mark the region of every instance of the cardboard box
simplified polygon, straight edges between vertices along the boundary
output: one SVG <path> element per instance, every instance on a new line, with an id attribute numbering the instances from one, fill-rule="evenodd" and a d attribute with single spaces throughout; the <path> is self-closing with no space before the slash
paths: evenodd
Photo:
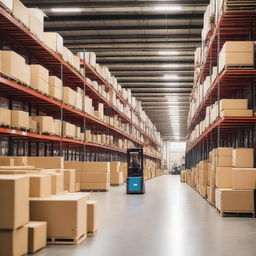
<path id="1" fill-rule="evenodd" d="M 80 58 L 78 56 L 74 55 L 73 56 L 73 66 L 78 72 L 80 69 Z"/>
<path id="2" fill-rule="evenodd" d="M 28 8 L 29 10 L 29 27 L 31 32 L 38 38 L 42 41 L 43 39 L 44 21 L 44 14 L 40 9 L 34 8 Z"/>
<path id="3" fill-rule="evenodd" d="M 62 120 L 54 119 L 54 134 L 58 136 L 61 136 L 62 132 L 62 128 L 61 121 Z"/>
<path id="4" fill-rule="evenodd" d="M 75 185 L 76 183 L 76 173 L 75 169 L 65 169 L 63 170 L 64 174 L 64 189 L 65 191 L 74 192 L 76 191 Z"/>
<path id="5" fill-rule="evenodd" d="M 30 184 L 30 197 L 48 197 L 51 195 L 52 179 L 50 175 L 34 174 L 29 174 Z"/>
<path id="6" fill-rule="evenodd" d="M 55 52 L 60 54 L 61 56 L 63 53 L 63 39 L 61 35 L 55 32 L 44 32 L 43 35 L 43 42 Z"/>
<path id="7" fill-rule="evenodd" d="M 216 167 L 216 187 L 221 188 L 231 188 L 232 186 L 232 167 Z"/>
<path id="8" fill-rule="evenodd" d="M 0 51 L 1 59 L 1 72 L 10 77 L 18 80 L 29 85 L 30 83 L 30 66 L 25 63 L 25 59 L 14 51 Z"/>
<path id="9" fill-rule="evenodd" d="M 220 101 L 220 111 L 227 110 L 247 110 L 248 106 L 248 99 L 223 99 L 221 100 Z"/>
<path id="10" fill-rule="evenodd" d="M 83 190 L 101 190 L 108 191 L 110 188 L 110 184 L 108 183 L 81 183 L 80 185 L 80 189 Z"/>
<path id="11" fill-rule="evenodd" d="M 82 172 L 82 183 L 105 183 L 109 182 L 109 173 L 103 172 L 91 172 L 85 171 L 87 172 Z"/>
<path id="12" fill-rule="evenodd" d="M 0 123 L 1 125 L 5 125 L 10 126 L 11 124 L 11 110 L 4 108 L 0 107 Z"/>
<path id="13" fill-rule="evenodd" d="M 19 110 L 12 110 L 11 113 L 11 122 L 12 126 L 19 128 L 22 128 L 29 129 L 29 116 L 28 112 L 23 111 Z"/>
<path id="14" fill-rule="evenodd" d="M 247 190 L 247 189 L 252 190 L 256 189 L 256 168 L 233 168 L 232 171 L 232 189 Z"/>
<path id="15" fill-rule="evenodd" d="M 49 76 L 49 71 L 41 65 L 33 64 L 34 65 L 30 65 L 30 86 L 37 90 L 38 90 L 47 94 L 49 94 L 49 82 L 48 84 Z"/>
<path id="16" fill-rule="evenodd" d="M 95 201 L 89 200 L 91 201 L 87 201 L 87 233 L 95 233 L 97 229 L 97 224 L 96 220 L 97 216 L 97 201 L 93 200 Z"/>
<path id="17" fill-rule="evenodd" d="M 64 177 L 63 173 L 54 173 L 53 171 L 47 172 L 49 171 L 46 171 L 42 173 L 49 174 L 51 175 L 51 193 L 52 195 L 56 195 L 60 194 L 64 192 Z"/>
<path id="18" fill-rule="evenodd" d="M 15 229 L 24 225 L 29 221 L 29 177 L 22 175 L 0 175 L 0 229 Z"/>
<path id="19" fill-rule="evenodd" d="M 241 42 L 235 41 L 231 41 L 233 42 L 226 42 L 223 46 L 222 50 L 220 51 L 219 58 L 219 63 L 220 63 L 219 67 L 219 71 L 222 71 L 225 66 L 253 66 L 254 64 L 254 45 L 252 40 L 251 42 L 245 41 Z"/>
<path id="20" fill-rule="evenodd" d="M 87 197 L 83 195 L 69 196 L 65 195 L 54 196 L 47 198 L 34 198 L 30 199 L 30 217 L 32 221 L 43 221 L 47 222 L 47 238 L 55 238 L 72 239 L 80 237 L 84 234 L 86 235 L 87 232 L 86 227 L 87 215 L 86 198 Z"/>
<path id="21" fill-rule="evenodd" d="M 180 174 L 180 182 L 186 182 L 186 171 L 181 171 Z"/>
<path id="22" fill-rule="evenodd" d="M 42 133 L 53 134 L 55 134 L 55 128 L 54 121 L 53 117 L 49 116 L 32 116 L 32 119 L 36 121 L 37 121 L 37 130 Z"/>
<path id="23" fill-rule="evenodd" d="M 69 137 L 74 138 L 76 134 L 76 126 L 72 124 L 67 122 L 63 122 L 63 136 L 65 137 Z"/>
<path id="24" fill-rule="evenodd" d="M 220 116 L 221 118 L 224 117 L 253 117 L 253 110 L 225 110 L 220 112 Z"/>
<path id="25" fill-rule="evenodd" d="M 68 87 L 64 87 L 63 90 L 64 90 L 63 93 L 64 93 L 63 95 L 63 99 L 64 103 L 68 104 L 69 105 L 75 106 L 76 104 L 76 92 L 70 88 Z"/>
<path id="26" fill-rule="evenodd" d="M 32 116 L 29 116 L 29 127 L 30 131 L 35 132 L 39 131 L 38 130 L 38 123 L 35 119 L 34 121 Z"/>
<path id="27" fill-rule="evenodd" d="M 121 172 L 111 173 L 110 178 L 110 184 L 113 185 L 119 185 L 124 183 L 124 179 L 123 172 L 119 171 Z"/>
<path id="28" fill-rule="evenodd" d="M 27 161 L 28 165 L 30 165 L 34 166 L 38 168 L 55 169 L 64 169 L 64 158 L 62 157 L 27 157 Z"/>
<path id="29" fill-rule="evenodd" d="M 49 76 L 49 95 L 59 100 L 62 100 L 62 81 L 58 78 L 55 76 Z"/>
<path id="30" fill-rule="evenodd" d="M 47 223 L 45 222 L 40 222 L 32 221 L 25 225 L 28 229 L 28 252 L 30 253 L 34 253 L 43 248 L 46 247 L 47 237 Z"/>
<path id="31" fill-rule="evenodd" d="M 13 0 L 0 0 L 0 3 L 4 5 L 6 7 L 11 11 L 13 10 Z"/>
<path id="32" fill-rule="evenodd" d="M 233 149 L 232 156 L 232 166 L 238 168 L 240 167 L 245 168 L 253 168 L 254 166 L 254 152 L 253 148 L 236 148 L 238 149 Z"/>
<path id="33" fill-rule="evenodd" d="M 17 0 L 13 0 L 13 14 L 15 18 L 19 20 L 27 27 L 29 26 L 29 13 L 28 8 L 24 5 L 23 5 L 21 1 Z"/>
<path id="34" fill-rule="evenodd" d="M 26 255 L 28 251 L 28 228 L 25 226 L 21 227 L 21 228 L 13 230 L 1 230 L 0 228 L 0 255 L 5 256 L 17 256 Z"/>
<path id="35" fill-rule="evenodd" d="M 208 202 L 212 204 L 213 205 L 215 205 L 215 187 L 209 186 L 207 186 L 207 198 Z"/>
<path id="36" fill-rule="evenodd" d="M 20 157 L 10 156 L 12 157 L 6 156 L 0 156 L 1 162 L 2 163 L 2 162 L 5 158 L 5 160 L 11 160 L 9 159 L 13 160 L 13 166 L 26 166 L 28 165 L 27 161 L 27 157 Z M 6 165 L 6 164 L 0 164 L 2 165 Z"/>
<path id="37" fill-rule="evenodd" d="M 218 167 L 231 167 L 232 165 L 232 156 L 221 156 L 223 155 L 219 156 L 213 159 L 213 164 Z"/>
<path id="38" fill-rule="evenodd" d="M 83 169 L 83 162 L 75 161 L 64 161 L 64 168 L 67 169 L 75 169 L 75 179 L 76 183 L 80 183 L 81 181 L 81 172 Z"/>
<path id="39" fill-rule="evenodd" d="M 110 171 L 110 162 L 84 162 L 83 165 L 83 171 L 96 172 L 105 172 L 109 173 Z"/>
<path id="40" fill-rule="evenodd" d="M 216 206 L 220 211 L 227 212 L 254 212 L 254 191 L 252 190 L 242 190 L 222 189 L 216 189 L 216 193 L 215 197 L 216 201 Z"/>

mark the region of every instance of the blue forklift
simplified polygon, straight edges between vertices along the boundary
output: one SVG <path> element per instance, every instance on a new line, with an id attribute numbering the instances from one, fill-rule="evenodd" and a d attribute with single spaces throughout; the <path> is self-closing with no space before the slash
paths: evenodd
<path id="1" fill-rule="evenodd" d="M 127 174 L 127 178 L 126 182 L 127 186 L 127 194 L 144 194 L 145 192 L 144 178 L 143 171 L 143 149 L 127 149 L 127 169 L 128 167 Z"/>

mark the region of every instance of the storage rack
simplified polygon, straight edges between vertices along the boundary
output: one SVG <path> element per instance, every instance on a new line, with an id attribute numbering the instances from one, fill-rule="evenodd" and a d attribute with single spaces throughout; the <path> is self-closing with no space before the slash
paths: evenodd
<path id="1" fill-rule="evenodd" d="M 189 169 L 195 166 L 199 161 L 207 159 L 209 153 L 213 148 L 220 147 L 245 147 L 256 148 L 256 117 L 247 118 L 231 117 L 226 117 L 222 118 L 218 117 L 198 138 L 187 146 L 186 153 L 186 168 Z M 212 104 L 216 101 L 220 102 L 220 99 L 229 98 L 248 98 L 249 102 L 249 108 L 256 112 L 256 67 L 226 67 L 217 77 L 215 81 L 211 81 L 211 86 L 203 99 L 194 115 L 188 128 L 188 136 L 198 123 L 204 119 L 206 107 Z M 209 35 L 209 42 L 205 60 L 202 64 L 198 78 L 195 84 L 202 82 L 207 76 L 211 75 L 212 67 L 216 66 L 219 71 L 218 55 L 223 45 L 226 41 L 251 41 L 255 40 L 256 32 L 256 11 L 247 11 L 226 11 L 219 17 L 217 17 L 218 21 L 213 30 L 212 35 Z"/>
<path id="2" fill-rule="evenodd" d="M 5 9 L 0 6 L 0 13 L 1 49 L 6 45 L 27 59 L 30 64 L 41 64 L 50 71 L 50 75 L 54 75 L 60 78 L 64 84 L 72 88 L 79 87 L 85 90 L 87 95 L 92 98 L 94 104 L 103 103 L 108 113 L 116 114 L 124 121 L 135 127 L 143 135 L 145 142 L 131 136 L 117 128 L 96 118 L 84 112 L 67 105 L 40 92 L 35 91 L 27 85 L 23 84 L 18 81 L 2 76 L 0 78 L 0 87 L 1 97 L 8 97 L 9 103 L 15 100 L 22 103 L 32 102 L 33 106 L 29 104 L 25 107 L 31 112 L 31 108 L 36 105 L 36 112 L 45 111 L 54 117 L 63 120 L 78 124 L 85 129 L 85 125 L 98 128 L 96 130 L 101 130 L 120 138 L 125 138 L 133 142 L 136 147 L 142 147 L 148 145 L 158 149 L 161 145 L 140 127 L 134 124 L 127 116 L 122 113 L 89 84 L 85 80 L 83 76 L 43 43 Z M 4 152 L 10 155 L 16 154 L 21 155 L 64 155 L 66 159 L 97 161 L 106 160 L 125 160 L 126 150 L 121 149 L 108 145 L 104 145 L 68 138 L 59 137 L 49 134 L 36 134 L 29 131 L 23 131 L 3 126 L 0 130 L 0 136 L 8 141 L 8 152 Z M 105 85 L 108 90 L 114 90 L 89 64 L 82 62 L 86 72 L 87 77 L 100 82 Z M 161 164 L 161 158 L 144 152 L 146 157 L 154 160 Z M 1 154 L 6 150 L 4 146 L 6 140 L 2 140 L 0 146 Z M 124 103 L 129 104 L 117 91 L 116 96 Z M 33 144 L 36 149 L 32 150 L 29 146 Z M 18 144 L 18 148 L 15 153 L 16 144 Z M 135 114 L 139 117 L 138 113 L 133 110 Z"/>

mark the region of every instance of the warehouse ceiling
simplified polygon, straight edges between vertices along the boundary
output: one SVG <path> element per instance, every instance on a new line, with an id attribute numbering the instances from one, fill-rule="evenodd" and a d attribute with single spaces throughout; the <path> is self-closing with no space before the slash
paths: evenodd
<path id="1" fill-rule="evenodd" d="M 131 89 L 133 94 L 142 101 L 143 108 L 154 123 L 164 140 L 184 141 L 186 134 L 186 124 L 189 105 L 189 96 L 193 83 L 193 56 L 195 48 L 200 46 L 203 21 L 203 14 L 210 0 L 177 0 L 167 1 L 161 0 L 157 1 L 137 0 L 124 1 L 120 0 L 72 0 L 22 0 L 27 7 L 38 7 L 46 13 L 45 23 L 45 30 L 59 32 L 64 38 L 64 44 L 74 52 L 83 50 L 96 52 L 98 63 L 108 66 L 111 72 L 117 77 L 118 81 L 123 87 Z"/>

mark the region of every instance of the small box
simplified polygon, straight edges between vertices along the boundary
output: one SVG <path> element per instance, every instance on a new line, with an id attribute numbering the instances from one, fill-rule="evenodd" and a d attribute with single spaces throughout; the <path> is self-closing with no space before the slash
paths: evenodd
<path id="1" fill-rule="evenodd" d="M 97 229 L 97 224 L 96 220 L 97 214 L 97 201 L 93 200 L 95 201 L 89 200 L 91 201 L 87 201 L 87 233 L 95 233 Z"/>
<path id="2" fill-rule="evenodd" d="M 34 174 L 29 174 L 30 184 L 30 197 L 48 197 L 51 195 L 52 179 L 50 175 Z"/>
<path id="3" fill-rule="evenodd" d="M 45 222 L 37 221 L 32 221 L 25 225 L 28 229 L 28 252 L 30 253 L 34 253 L 43 248 L 46 247 L 47 237 L 47 223 Z"/>
<path id="4" fill-rule="evenodd" d="M 0 175 L 0 229 L 15 229 L 24 225 L 29 221 L 29 178 L 24 175 Z"/>
<path id="5" fill-rule="evenodd" d="M 254 166 L 254 152 L 253 148 L 236 148 L 238 149 L 233 149 L 232 156 L 232 166 L 238 168 L 253 168 Z"/>
<path id="6" fill-rule="evenodd" d="M 26 255 L 28 251 L 28 227 L 24 226 L 18 229 L 12 230 L 1 230 L 0 228 L 0 255 L 3 256 L 17 256 Z"/>

